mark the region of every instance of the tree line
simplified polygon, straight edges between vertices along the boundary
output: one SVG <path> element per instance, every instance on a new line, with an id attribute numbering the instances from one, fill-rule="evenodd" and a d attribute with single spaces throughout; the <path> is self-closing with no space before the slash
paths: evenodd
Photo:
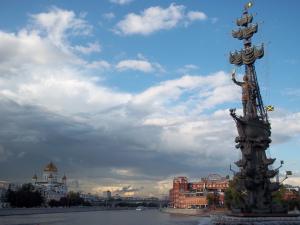
<path id="1" fill-rule="evenodd" d="M 68 193 L 66 197 L 62 197 L 59 201 L 55 200 L 51 200 L 47 203 L 46 200 L 43 196 L 41 192 L 35 189 L 35 188 L 32 184 L 28 183 L 29 184 L 23 184 L 20 189 L 14 190 L 8 189 L 8 190 L 5 197 L 7 202 L 9 203 L 11 207 L 15 207 L 19 208 L 24 207 L 28 208 L 35 207 L 47 206 L 54 207 L 60 206 L 67 207 L 83 205 L 89 205 L 91 204 L 87 202 L 82 198 L 81 198 L 79 193 L 73 192 L 72 191 Z"/>
<path id="2" fill-rule="evenodd" d="M 51 207 L 63 207 L 80 206 L 91 206 L 91 203 L 87 201 L 84 201 L 84 199 L 80 197 L 80 194 L 76 192 L 69 192 L 67 196 L 65 197 L 60 198 L 60 200 L 58 201 L 53 199 L 48 202 L 48 205 Z"/>
<path id="3" fill-rule="evenodd" d="M 9 202 L 11 207 L 26 207 L 28 208 L 33 207 L 37 207 L 43 205 L 45 202 L 45 200 L 39 191 L 35 190 L 34 186 L 31 184 L 23 184 L 22 187 L 15 191 L 8 189 L 6 196 L 6 201 Z"/>

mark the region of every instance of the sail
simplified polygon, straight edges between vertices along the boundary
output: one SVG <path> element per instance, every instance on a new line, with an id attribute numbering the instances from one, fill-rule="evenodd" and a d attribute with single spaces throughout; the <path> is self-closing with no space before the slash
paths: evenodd
<path id="1" fill-rule="evenodd" d="M 236 20 L 236 24 L 239 26 L 246 26 L 250 23 L 252 22 L 253 18 L 254 17 L 250 14 L 244 14 L 243 17 L 240 18 Z"/>
<path id="2" fill-rule="evenodd" d="M 235 38 L 239 39 L 240 40 L 244 39 L 248 39 L 252 37 L 255 32 L 256 34 L 258 26 L 259 25 L 255 24 L 248 27 L 242 28 L 241 28 L 237 30 L 233 30 L 232 32 L 232 36 Z"/>
<path id="3" fill-rule="evenodd" d="M 230 53 L 230 55 L 229 59 L 231 64 L 234 64 L 240 66 L 243 64 L 242 55 L 242 54 L 236 51 L 234 53 Z"/>
<path id="4" fill-rule="evenodd" d="M 249 65 L 254 63 L 256 59 L 259 59 L 263 57 L 264 53 L 264 49 L 263 44 L 260 48 L 253 46 L 254 47 L 249 47 L 240 51 L 241 52 L 236 51 L 232 53 L 232 52 L 230 53 L 229 60 L 231 64 L 234 64 L 238 66 L 245 65 Z"/>

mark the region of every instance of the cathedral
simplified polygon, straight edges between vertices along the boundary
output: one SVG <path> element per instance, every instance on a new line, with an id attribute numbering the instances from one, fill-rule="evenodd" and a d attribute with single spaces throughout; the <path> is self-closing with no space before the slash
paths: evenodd
<path id="1" fill-rule="evenodd" d="M 45 166 L 41 180 L 38 180 L 38 178 L 36 174 L 32 177 L 32 183 L 35 187 L 35 188 L 41 192 L 44 197 L 45 197 L 46 201 L 55 200 L 59 201 L 61 197 L 66 197 L 67 193 L 67 179 L 65 175 L 60 179 L 59 180 L 58 174 L 58 170 L 54 163 L 51 162 Z"/>

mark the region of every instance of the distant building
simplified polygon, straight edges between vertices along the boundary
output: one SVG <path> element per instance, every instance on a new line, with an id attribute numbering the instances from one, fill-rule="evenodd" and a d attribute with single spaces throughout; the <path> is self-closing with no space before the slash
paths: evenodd
<path id="1" fill-rule="evenodd" d="M 0 181 L 0 208 L 5 208 L 10 206 L 9 202 L 7 202 L 6 195 L 8 190 L 15 191 L 16 191 L 21 188 L 22 185 L 18 183 L 13 183 L 6 181 Z"/>
<path id="2" fill-rule="evenodd" d="M 7 190 L 8 190 L 10 186 L 9 182 L 4 181 L 0 181 L 0 208 L 4 208 L 9 206 L 9 204 L 6 200 L 6 196 Z"/>
<path id="3" fill-rule="evenodd" d="M 103 197 L 106 199 L 111 199 L 112 196 L 111 191 L 108 190 L 103 192 Z"/>
<path id="4" fill-rule="evenodd" d="M 292 191 L 300 193 L 300 187 L 298 186 L 294 186 L 289 184 L 285 184 L 284 187 L 287 191 Z"/>
<path id="5" fill-rule="evenodd" d="M 67 179 L 65 175 L 60 179 L 59 180 L 58 174 L 58 170 L 56 166 L 51 162 L 50 163 L 46 165 L 43 171 L 42 179 L 38 181 L 38 178 L 36 174 L 32 177 L 32 184 L 34 185 L 37 190 L 41 191 L 42 195 L 45 197 L 46 201 L 55 200 L 60 200 L 61 197 L 66 197 L 67 195 Z"/>
<path id="6" fill-rule="evenodd" d="M 177 208 L 204 208 L 208 207 L 208 201 L 207 197 L 209 193 L 210 194 L 217 195 L 219 200 L 219 205 L 224 205 L 224 191 L 228 188 L 229 184 L 229 179 L 220 176 L 216 174 L 212 174 L 205 178 L 203 178 L 197 182 L 188 182 L 188 177 L 178 177 L 174 178 L 173 183 L 173 187 L 169 193 L 170 207 Z"/>
<path id="7" fill-rule="evenodd" d="M 283 195 L 283 199 L 286 200 L 300 200 L 300 190 L 299 186 L 294 186 L 286 184 L 285 186 L 284 184 L 285 191 Z"/>
<path id="8" fill-rule="evenodd" d="M 80 193 L 80 197 L 86 202 L 90 203 L 91 205 L 95 205 L 100 202 L 100 200 L 98 196 L 90 193 Z"/>

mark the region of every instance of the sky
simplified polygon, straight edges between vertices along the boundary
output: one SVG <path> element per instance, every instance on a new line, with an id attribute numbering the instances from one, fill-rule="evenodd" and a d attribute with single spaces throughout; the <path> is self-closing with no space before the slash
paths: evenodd
<path id="1" fill-rule="evenodd" d="M 70 189 L 100 194 L 107 189 L 123 195 L 158 196 L 166 195 L 174 177 L 181 175 L 187 176 L 194 181 L 213 173 L 224 175 L 231 174 L 228 166 L 240 157 L 239 150 L 235 149 L 234 139 L 237 134 L 234 122 L 229 115 L 229 108 L 237 108 L 241 114 L 241 89 L 232 83 L 230 73 L 234 67 L 228 61 L 228 52 L 242 49 L 242 42 L 231 37 L 231 31 L 237 28 L 234 21 L 241 15 L 245 1 L 236 0 L 160 1 L 117 0 L 85 1 L 51 0 L 47 1 L 29 0 L 25 1 L 1 0 L 0 8 L 0 180 L 15 182 L 30 182 L 34 172 L 40 177 L 44 166 L 51 161 L 55 162 L 61 176 L 66 173 Z M 276 111 L 269 113 L 272 130 L 272 143 L 267 155 L 277 158 L 274 168 L 279 165 L 279 160 L 284 160 L 285 164 L 281 171 L 292 170 L 294 174 L 286 182 L 300 186 L 300 86 L 299 66 L 300 62 L 299 40 L 300 30 L 298 25 L 300 1 L 295 0 L 270 2 L 266 0 L 255 1 L 250 11 L 254 14 L 254 22 L 258 23 L 258 33 L 252 38 L 255 45 L 265 44 L 265 56 L 255 63 L 265 105 L 273 105 Z M 238 67 L 238 79 L 242 79 L 243 67 Z"/>

